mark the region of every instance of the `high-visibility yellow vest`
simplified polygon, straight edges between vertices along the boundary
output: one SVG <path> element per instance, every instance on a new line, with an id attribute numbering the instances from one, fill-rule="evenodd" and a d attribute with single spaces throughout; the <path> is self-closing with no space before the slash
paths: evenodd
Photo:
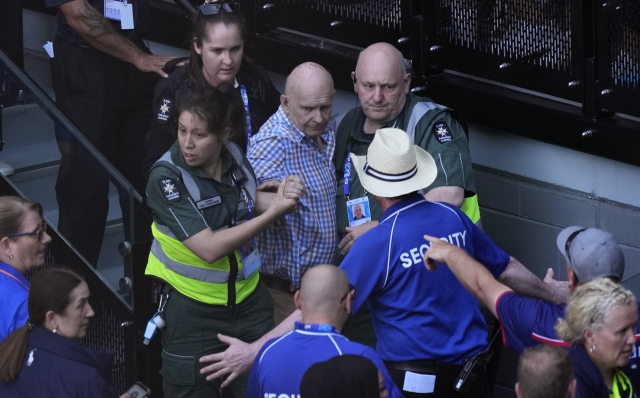
<path id="1" fill-rule="evenodd" d="M 480 219 L 480 211 L 478 201 L 478 195 L 473 195 L 473 196 L 465 198 L 461 207 L 460 208 L 469 218 L 473 223 L 477 223 Z"/>
<path id="2" fill-rule="evenodd" d="M 254 291 L 259 281 L 259 275 L 257 271 L 246 277 L 240 254 L 237 250 L 213 263 L 208 263 L 197 256 L 175 237 L 168 227 L 154 222 L 152 226 L 152 232 L 154 237 L 145 273 L 159 278 L 168 283 L 181 294 L 203 303 L 217 305 L 227 305 L 231 306 L 241 302 Z M 200 191 L 194 178 L 188 171 L 174 164 L 168 150 L 156 163 L 162 162 L 182 176 L 183 182 L 191 197 L 200 200 Z M 231 153 L 239 167 L 245 168 L 241 150 L 234 144 L 228 144 L 227 148 Z M 248 183 L 250 193 L 255 199 L 255 180 L 252 173 L 248 170 L 244 170 L 250 181 Z M 238 269 L 235 278 L 231 273 L 232 268 Z M 229 286 L 235 288 L 235 294 L 230 295 Z M 229 299 L 235 295 L 235 302 L 229 303 Z M 229 283 L 230 276 L 235 283 Z M 232 267 L 233 261 L 238 267 Z"/>
<path id="3" fill-rule="evenodd" d="M 632 384 L 626 374 L 622 370 L 618 369 L 614 374 L 612 387 L 611 394 L 608 396 L 611 398 L 633 398 L 634 396 Z"/>

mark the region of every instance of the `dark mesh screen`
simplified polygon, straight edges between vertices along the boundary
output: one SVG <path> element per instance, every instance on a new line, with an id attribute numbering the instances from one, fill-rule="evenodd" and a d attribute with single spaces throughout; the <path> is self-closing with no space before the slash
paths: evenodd
<path id="1" fill-rule="evenodd" d="M 127 388 L 125 377 L 125 364 L 124 331 L 120 326 L 123 320 L 117 319 L 109 309 L 105 307 L 105 302 L 99 299 L 92 297 L 91 304 L 95 314 L 87 331 L 85 338 L 81 340 L 81 344 L 103 351 L 110 351 L 116 354 L 112 376 L 112 381 L 117 391 L 124 392 Z M 134 365 L 133 359 L 130 364 Z"/>
<path id="2" fill-rule="evenodd" d="M 441 0 L 438 18 L 438 41 L 479 51 L 564 72 L 570 72 L 571 60 L 571 25 L 569 9 L 569 0 L 513 0 L 500 1 L 490 0 Z"/>
<path id="3" fill-rule="evenodd" d="M 638 90 L 640 82 L 640 2 L 637 0 L 626 0 L 623 4 L 621 10 L 608 13 L 608 64 L 610 67 L 609 82 L 621 86 Z"/>
<path id="4" fill-rule="evenodd" d="M 401 0 L 281 0 L 282 3 L 294 5 L 334 15 L 380 26 L 400 31 L 401 29 Z"/>

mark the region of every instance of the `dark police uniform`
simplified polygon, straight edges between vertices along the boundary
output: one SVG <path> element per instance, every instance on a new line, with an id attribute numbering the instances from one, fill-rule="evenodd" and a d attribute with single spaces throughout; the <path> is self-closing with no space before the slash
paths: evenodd
<path id="1" fill-rule="evenodd" d="M 151 167 L 160 156 L 166 152 L 176 139 L 176 124 L 178 115 L 174 114 L 176 106 L 186 93 L 197 88 L 197 82 L 187 76 L 186 70 L 187 66 L 168 69 L 169 77 L 157 83 L 153 103 L 153 116 L 150 129 L 147 156 L 144 167 L 146 176 Z M 257 82 L 250 78 L 243 62 L 236 77 L 238 85 L 238 95 L 240 95 L 239 86 L 244 85 L 247 93 L 250 118 L 252 123 L 252 133 L 256 134 L 269 117 L 276 112 L 280 104 L 280 94 L 271 81 L 262 67 L 253 65 L 264 88 L 264 102 L 261 96 Z M 247 149 L 246 134 L 231 137 L 231 141 L 237 144 L 246 153 Z M 175 65 L 175 61 L 170 62 Z"/>
<path id="2" fill-rule="evenodd" d="M 62 12 L 58 10 L 56 35 L 54 41 L 55 57 L 51 59 L 52 82 L 58 107 L 83 134 L 124 176 L 139 192 L 143 192 L 145 184 L 142 169 L 145 153 L 144 136 L 151 120 L 152 94 L 159 75 L 141 72 L 133 65 L 115 58 L 92 47 L 68 24 Z M 68 135 L 56 126 L 56 137 L 61 154 L 61 163 L 56 185 L 56 194 L 59 210 L 58 230 L 75 246 L 92 265 L 96 266 L 102 243 L 108 210 L 109 181 L 88 157 L 73 143 Z M 142 40 L 145 28 L 150 27 L 150 17 L 147 0 L 132 1 L 135 30 L 120 30 L 120 21 L 109 21 L 116 32 L 130 40 L 144 52 L 149 53 Z M 103 16 L 105 0 L 87 0 Z M 45 0 L 47 7 L 58 6 L 71 0 Z"/>
<path id="3" fill-rule="evenodd" d="M 183 241 L 207 228 L 218 232 L 250 219 L 246 200 L 252 201 L 255 194 L 255 177 L 249 163 L 236 145 L 232 143 L 222 150 L 222 182 L 215 181 L 202 168 L 189 166 L 184 160 L 177 141 L 166 154 L 152 168 L 147 187 L 147 202 L 152 210 L 154 221 L 152 228 L 155 238 L 145 273 L 162 279 L 172 287 L 163 315 L 166 325 L 162 330 L 164 389 L 165 396 L 173 398 L 219 396 L 219 384 L 207 382 L 199 372 L 201 367 L 198 361 L 201 356 L 223 351 L 228 347 L 217 339 L 217 332 L 252 343 L 273 328 L 273 303 L 267 290 L 260 282 L 257 270 L 249 274 L 238 251 L 210 264 L 200 259 L 183 245 Z M 240 167 L 250 179 L 243 186 L 249 199 L 232 180 L 232 173 Z M 247 381 L 247 374 L 235 380 L 231 387 L 235 397 L 244 397 Z"/>

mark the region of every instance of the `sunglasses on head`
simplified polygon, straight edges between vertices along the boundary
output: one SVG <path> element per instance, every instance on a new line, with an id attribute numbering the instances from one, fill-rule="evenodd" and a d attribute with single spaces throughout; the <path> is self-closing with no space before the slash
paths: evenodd
<path id="1" fill-rule="evenodd" d="M 230 3 L 222 2 L 218 2 L 214 0 L 206 0 L 205 3 L 199 6 L 199 12 L 206 16 L 213 15 L 217 15 L 220 11 L 222 9 L 228 13 L 232 13 L 239 12 L 240 8 L 240 3 L 236 2 L 228 2 Z"/>

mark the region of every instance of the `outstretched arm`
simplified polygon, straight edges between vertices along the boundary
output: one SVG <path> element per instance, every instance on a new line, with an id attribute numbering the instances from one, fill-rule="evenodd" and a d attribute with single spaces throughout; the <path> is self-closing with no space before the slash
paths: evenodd
<path id="1" fill-rule="evenodd" d="M 497 281 L 489 271 L 485 267 L 470 256 L 463 249 L 437 238 L 426 235 L 423 238 L 431 243 L 424 256 L 425 267 L 432 272 L 436 269 L 436 261 L 441 264 L 446 264 L 463 286 L 471 293 L 498 318 L 496 307 L 496 301 L 500 295 L 511 290 L 510 288 Z"/>
<path id="2" fill-rule="evenodd" d="M 60 5 L 59 8 L 70 26 L 91 45 L 101 51 L 124 61 L 132 64 L 142 72 L 154 72 L 166 78 L 167 74 L 162 69 L 168 61 L 176 57 L 156 56 L 145 53 L 132 42 L 121 35 L 113 28 L 106 18 L 85 0 L 74 0 Z"/>
<path id="3" fill-rule="evenodd" d="M 205 378 L 209 381 L 228 375 L 224 382 L 222 383 L 221 388 L 228 386 L 231 382 L 241 374 L 250 369 L 259 351 L 266 342 L 272 339 L 283 335 L 293 330 L 296 321 L 302 321 L 301 310 L 296 310 L 288 317 L 277 326 L 258 340 L 250 344 L 243 342 L 240 340 L 219 334 L 218 337 L 221 341 L 229 345 L 228 349 L 221 353 L 213 354 L 201 357 L 199 361 L 202 363 L 214 362 L 212 364 L 202 368 L 200 374 L 206 374 L 211 373 Z"/>
<path id="4" fill-rule="evenodd" d="M 568 302 L 570 294 L 568 282 L 560 282 L 554 280 L 552 270 L 550 276 L 549 270 L 543 282 L 516 259 L 511 257 L 506 269 L 499 277 L 499 281 L 510 287 L 519 294 L 530 297 L 543 300 L 554 303 L 559 304 Z"/>

